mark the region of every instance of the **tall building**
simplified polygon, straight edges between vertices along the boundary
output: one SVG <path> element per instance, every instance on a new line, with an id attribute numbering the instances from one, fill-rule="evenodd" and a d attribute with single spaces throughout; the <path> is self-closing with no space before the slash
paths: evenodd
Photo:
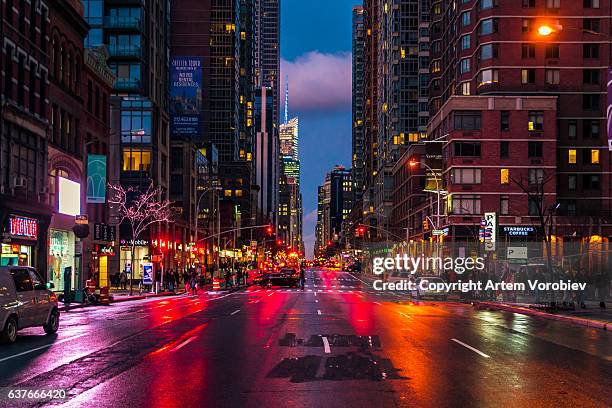
<path id="1" fill-rule="evenodd" d="M 316 229 L 317 237 L 316 235 L 315 253 L 320 254 L 325 253 L 327 249 L 337 243 L 340 237 L 343 221 L 347 218 L 353 207 L 354 201 L 354 197 L 352 177 L 350 169 L 346 169 L 342 166 L 335 166 L 326 176 L 323 185 L 319 186 L 318 191 L 318 216 Z"/>
<path id="2" fill-rule="evenodd" d="M 136 2 L 129 0 L 83 0 L 84 15 L 90 27 L 85 43 L 86 47 L 107 46 L 109 53 L 109 65 L 117 78 L 113 90 L 111 114 L 112 125 L 109 158 L 119 162 L 109 163 L 109 167 L 118 168 L 118 174 L 111 174 L 109 182 L 126 186 L 146 187 L 151 181 L 168 193 L 169 171 L 170 127 L 168 83 L 170 54 L 169 49 L 170 9 L 168 1 L 148 0 Z M 135 265 L 130 265 L 131 253 L 127 249 L 133 238 L 129 229 L 122 225 L 117 235 L 120 246 L 119 256 L 112 260 L 111 269 L 116 270 L 124 269 L 138 271 L 142 262 L 149 258 L 155 249 L 152 243 L 162 236 L 166 237 L 175 234 L 164 225 L 154 225 L 136 242 Z M 166 268 L 170 267 L 172 257 L 165 257 Z M 119 222 L 111 211 L 111 223 Z"/>
<path id="3" fill-rule="evenodd" d="M 0 33 L 2 79 L 0 83 L 0 245 L 0 265 L 16 264 L 32 266 L 43 273 L 48 270 L 48 230 L 53 209 L 48 205 L 48 167 L 47 145 L 50 116 L 49 78 L 53 73 L 53 62 L 50 44 L 51 39 L 50 2 L 44 0 L 37 2 L 38 8 L 27 2 L 2 2 L 2 29 Z"/>
<path id="4" fill-rule="evenodd" d="M 280 31 L 281 14 L 280 0 L 256 0 L 257 4 L 256 17 L 257 47 L 256 58 L 256 62 L 259 69 L 260 85 L 271 89 L 273 97 L 273 106 L 272 115 L 273 122 L 277 128 L 280 123 L 279 119 L 280 107 Z"/>
<path id="5" fill-rule="evenodd" d="M 606 126 L 606 97 L 611 57 L 609 46 L 611 1 L 574 1 L 472 2 L 432 1 L 430 84 L 430 137 L 448 142 L 444 174 L 454 174 L 468 162 L 507 163 L 506 174 L 515 180 L 525 171 L 519 166 L 526 156 L 530 162 L 524 163 L 534 175 L 545 171 L 556 196 L 555 215 L 556 235 L 563 240 L 590 240 L 592 236 L 608 238 L 612 232 L 612 203 L 610 187 L 610 153 L 607 140 L 610 136 Z M 515 140 L 513 132 L 501 132 L 500 148 L 504 152 L 499 154 L 486 150 L 464 150 L 460 140 L 450 142 L 458 130 L 463 130 L 463 139 L 488 139 L 490 126 L 520 131 L 524 136 L 523 140 Z M 481 182 L 470 193 L 476 199 L 482 199 L 493 190 L 500 190 L 506 178 L 496 177 L 495 186 L 489 185 L 483 173 Z M 487 209 L 503 214 L 507 205 L 512 209 L 525 208 L 525 196 L 510 195 L 507 200 Z M 537 105 L 540 97 L 556 97 L 556 111 L 552 116 L 549 108 Z M 516 106 L 501 108 L 503 97 L 516 97 Z M 497 110 L 495 122 L 490 122 L 490 109 Z M 462 157 L 463 163 L 458 163 L 454 157 Z M 484 100 L 488 100 L 485 113 Z M 485 210 L 484 203 L 478 212 Z M 539 30 L 544 25 L 549 30 Z"/>
<path id="6" fill-rule="evenodd" d="M 415 0 L 397 0 L 391 1 L 365 2 L 370 21 L 365 35 L 377 36 L 375 40 L 366 40 L 366 45 L 371 44 L 371 49 L 366 49 L 366 61 L 370 66 L 366 67 L 366 80 L 372 82 L 365 87 L 370 90 L 366 102 L 371 118 L 366 118 L 366 128 L 370 133 L 371 164 L 369 205 L 368 212 L 373 212 L 373 231 L 383 231 L 391 228 L 392 196 L 392 167 L 399 158 L 406 146 L 426 137 L 428 81 L 428 37 L 429 5 L 427 1 Z"/>
<path id="7" fill-rule="evenodd" d="M 256 135 L 255 150 L 255 180 L 258 190 L 257 197 L 258 225 L 265 223 L 277 224 L 276 213 L 278 206 L 279 176 L 277 164 L 279 160 L 279 151 L 278 140 L 275 135 L 272 111 L 273 109 L 273 94 L 270 88 L 262 87 L 257 90 L 255 101 L 255 126 L 257 131 Z"/>
<path id="8" fill-rule="evenodd" d="M 355 199 L 356 205 L 362 205 L 362 198 L 364 186 L 364 167 L 365 163 L 364 128 L 364 114 L 365 102 L 364 97 L 365 87 L 364 66 L 366 34 L 364 11 L 363 7 L 356 5 L 353 9 L 352 54 L 352 159 L 353 185 L 355 193 Z"/>
<path id="9" fill-rule="evenodd" d="M 364 224 L 374 228 L 369 228 L 372 239 L 376 236 L 377 221 L 374 210 L 374 180 L 377 173 L 379 159 L 377 146 L 378 128 L 378 108 L 377 87 L 378 61 L 377 57 L 379 22 L 379 5 L 378 0 L 364 0 L 365 43 L 364 56 L 364 153 L 364 182 L 362 199 L 363 203 L 363 214 Z"/>
<path id="10" fill-rule="evenodd" d="M 289 120 L 288 108 L 289 104 L 289 88 L 288 81 L 286 81 L 284 123 L 280 125 L 279 133 L 281 165 L 281 178 L 279 186 L 280 191 L 279 202 L 279 212 L 278 231 L 282 234 L 284 239 L 294 248 L 298 249 L 303 246 L 302 239 L 302 213 L 300 187 L 300 163 L 298 151 L 299 133 L 298 126 L 299 122 L 297 117 L 293 118 Z"/>

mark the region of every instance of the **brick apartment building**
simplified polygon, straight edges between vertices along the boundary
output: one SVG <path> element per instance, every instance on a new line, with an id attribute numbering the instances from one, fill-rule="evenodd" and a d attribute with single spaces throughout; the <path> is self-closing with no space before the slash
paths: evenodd
<path id="1" fill-rule="evenodd" d="M 610 60 L 610 1 L 524 0 L 520 1 L 466 0 L 458 2 L 443 0 L 431 3 L 430 88 L 428 138 L 444 141 L 442 176 L 448 193 L 445 209 L 449 214 L 444 221 L 453 227 L 449 235 L 467 236 L 469 231 L 464 228 L 477 222 L 487 210 L 496 211 L 500 217 L 500 225 L 522 224 L 529 215 L 529 203 L 518 194 L 513 181 L 522 176 L 524 180 L 544 174 L 546 179 L 545 202 L 554 205 L 554 232 L 557 238 L 567 241 L 606 241 L 612 233 L 612 208 L 609 152 L 606 133 L 606 82 Z M 480 129 L 464 129 L 478 122 Z M 507 176 L 512 179 L 503 185 L 501 179 Z M 475 218 L 460 211 L 478 214 Z M 473 172 L 464 169 L 474 166 Z"/>

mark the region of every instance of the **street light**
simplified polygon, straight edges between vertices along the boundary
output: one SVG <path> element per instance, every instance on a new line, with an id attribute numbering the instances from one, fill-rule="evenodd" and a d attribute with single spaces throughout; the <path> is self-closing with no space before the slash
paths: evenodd
<path id="1" fill-rule="evenodd" d="M 539 27 L 538 28 L 538 34 L 541 36 L 548 36 L 557 31 L 552 27 L 548 25 L 543 25 Z"/>
<path id="2" fill-rule="evenodd" d="M 426 163 L 422 161 L 411 160 L 409 163 L 409 167 L 413 168 L 420 164 L 430 171 L 434 174 L 434 178 L 436 185 L 437 203 L 436 224 L 435 229 L 439 231 L 441 226 L 440 219 L 440 192 L 441 194 L 438 178 L 437 172 L 433 169 Z M 440 242 L 441 236 L 438 231 L 438 234 L 436 240 L 437 245 L 436 246 L 436 254 L 439 258 L 440 254 Z"/>
<path id="3" fill-rule="evenodd" d="M 202 191 L 197 201 L 197 202 L 195 210 L 195 224 L 194 241 L 197 248 L 198 239 L 199 217 L 199 212 L 201 199 L 203 198 L 208 191 L 212 190 L 216 192 L 216 191 L 220 191 L 222 188 L 219 186 L 211 186 L 213 187 L 208 187 L 203 190 Z M 217 209 L 218 216 L 220 217 L 219 211 L 218 210 L 220 209 Z M 197 187 L 196 190 L 197 192 Z"/>
<path id="4" fill-rule="evenodd" d="M 436 183 L 437 203 L 436 225 L 436 229 L 440 229 L 440 192 L 441 194 L 437 173 L 429 165 L 424 162 L 420 161 L 410 161 L 409 164 L 410 167 L 413 168 L 420 164 L 430 171 L 434 174 L 434 179 Z"/>

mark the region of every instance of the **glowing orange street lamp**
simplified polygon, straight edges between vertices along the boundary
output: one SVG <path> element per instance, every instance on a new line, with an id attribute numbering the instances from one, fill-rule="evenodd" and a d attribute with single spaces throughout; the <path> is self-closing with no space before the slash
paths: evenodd
<path id="1" fill-rule="evenodd" d="M 548 25 L 543 25 L 539 27 L 538 28 L 538 34 L 541 36 L 548 36 L 555 32 L 555 29 L 552 27 Z"/>
<path id="2" fill-rule="evenodd" d="M 410 161 L 409 164 L 410 167 L 414 167 L 418 165 L 420 163 L 416 161 Z"/>

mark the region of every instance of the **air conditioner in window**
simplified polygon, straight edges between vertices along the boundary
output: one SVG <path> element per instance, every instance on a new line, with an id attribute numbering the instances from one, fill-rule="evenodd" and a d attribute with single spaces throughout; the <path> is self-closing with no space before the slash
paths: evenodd
<path id="1" fill-rule="evenodd" d="M 14 176 L 12 182 L 13 180 L 12 187 L 15 188 L 21 188 L 26 187 L 27 182 L 27 178 L 23 176 Z"/>

